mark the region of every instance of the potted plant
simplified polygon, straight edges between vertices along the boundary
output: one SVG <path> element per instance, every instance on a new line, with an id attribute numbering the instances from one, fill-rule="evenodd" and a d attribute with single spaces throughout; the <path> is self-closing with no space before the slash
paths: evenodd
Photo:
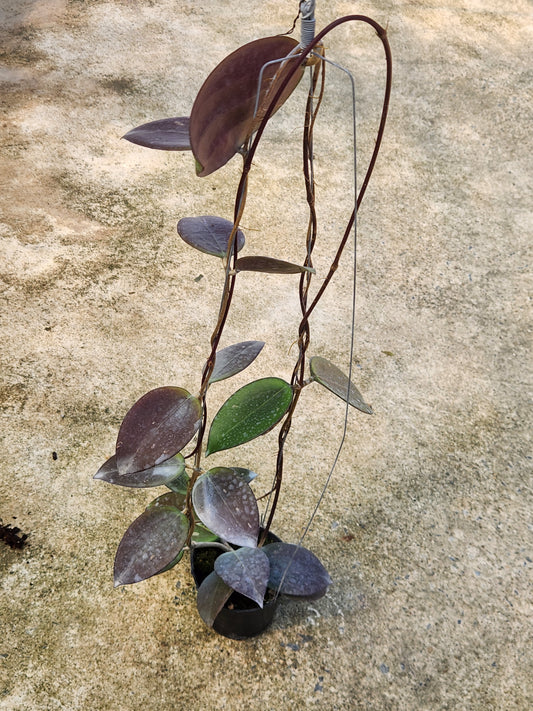
<path id="1" fill-rule="evenodd" d="M 177 234 L 193 248 L 223 260 L 224 276 L 220 308 L 196 394 L 176 386 L 159 387 L 143 395 L 128 411 L 119 429 L 115 452 L 94 477 L 115 485 L 140 488 L 162 486 L 166 488 L 129 527 L 120 542 L 115 559 L 115 585 L 132 584 L 169 570 L 180 561 L 186 549 L 190 548 L 192 571 L 198 591 L 198 610 L 203 620 L 221 634 L 238 639 L 260 633 L 271 620 L 280 595 L 314 600 L 324 595 L 332 579 L 316 556 L 302 545 L 281 541 L 271 529 L 283 482 L 284 448 L 302 391 L 315 381 L 365 414 L 372 412 L 348 375 L 320 355 L 308 356 L 311 330 L 309 318 L 331 280 L 356 222 L 356 213 L 366 189 L 382 140 L 390 91 L 390 52 L 385 30 L 369 17 L 354 15 L 337 19 L 314 37 L 314 2 L 301 2 L 303 42 L 282 35 L 255 40 L 234 51 L 211 72 L 198 94 L 189 116 L 152 121 L 128 132 L 124 138 L 142 146 L 163 150 L 192 151 L 198 176 L 206 177 L 222 167 L 238 152 L 244 160 L 232 220 L 210 215 L 180 218 Z M 376 30 L 385 50 L 387 70 L 384 104 L 374 151 L 362 187 L 354 197 L 354 208 L 329 269 L 312 299 L 310 288 L 314 276 L 313 251 L 317 236 L 313 158 L 313 131 L 324 90 L 325 49 L 322 41 L 338 24 L 362 21 Z M 309 217 L 303 264 L 295 264 L 273 256 L 239 256 L 246 242 L 240 224 L 246 203 L 248 178 L 253 158 L 267 122 L 292 92 L 306 71 L 311 79 L 303 120 L 303 170 Z M 290 382 L 271 374 L 253 381 L 234 392 L 211 419 L 207 408 L 211 386 L 242 371 L 256 359 L 265 343 L 251 340 L 219 348 L 241 271 L 286 274 L 297 281 L 300 321 L 297 333 L 297 354 Z M 235 448 L 267 433 L 280 424 L 273 485 L 259 498 L 250 485 L 256 474 L 235 462 L 235 466 L 205 465 L 216 452 Z M 268 501 L 261 514 L 258 499 Z"/>

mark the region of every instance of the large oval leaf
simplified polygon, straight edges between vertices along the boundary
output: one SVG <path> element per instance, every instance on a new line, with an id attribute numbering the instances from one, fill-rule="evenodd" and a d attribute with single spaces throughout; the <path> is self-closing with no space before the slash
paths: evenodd
<path id="1" fill-rule="evenodd" d="M 356 387 L 340 369 L 328 360 L 319 356 L 315 356 L 310 359 L 309 365 L 312 378 L 355 408 L 367 414 L 373 414 L 372 407 L 365 403 L 360 392 Z"/>
<path id="2" fill-rule="evenodd" d="M 240 372 L 250 365 L 257 357 L 265 344 L 263 341 L 246 341 L 229 346 L 217 352 L 215 363 L 209 382 L 214 383 L 230 377 Z"/>
<path id="3" fill-rule="evenodd" d="M 94 478 L 119 486 L 138 488 L 144 488 L 165 485 L 174 489 L 180 485 L 180 491 L 189 479 L 185 473 L 184 459 L 181 454 L 177 454 L 162 464 L 142 471 L 119 473 L 117 466 L 116 454 L 106 461 L 94 476 Z"/>
<path id="4" fill-rule="evenodd" d="M 194 436 L 201 424 L 202 406 L 198 399 L 182 388 L 172 387 L 161 387 L 146 393 L 127 413 L 119 430 L 116 448 L 116 463 L 119 474 L 125 475 L 158 466 L 178 453 Z"/>
<path id="5" fill-rule="evenodd" d="M 115 586 L 130 584 L 142 581 L 166 570 L 179 557 L 186 542 L 189 524 L 185 515 L 173 507 L 159 506 L 154 506 L 146 509 L 128 528 L 120 543 L 115 557 L 114 572 Z"/>
<path id="6" fill-rule="evenodd" d="M 324 566 L 312 552 L 302 547 L 297 545 L 280 542 L 266 545 L 262 549 L 268 557 L 270 564 L 270 575 L 268 585 L 271 589 L 278 590 L 284 594 L 312 599 L 316 599 L 324 595 L 332 581 Z"/>
<path id="7" fill-rule="evenodd" d="M 232 588 L 227 585 L 213 570 L 202 582 L 197 591 L 197 607 L 202 620 L 210 627 L 212 627 L 215 619 L 233 592 Z"/>
<path id="8" fill-rule="evenodd" d="M 207 176 L 225 164 L 243 145 L 263 117 L 281 82 L 287 75 L 287 71 L 297 62 L 296 58 L 283 63 L 275 63 L 264 68 L 257 112 L 254 118 L 261 69 L 269 62 L 287 57 L 299 45 L 295 39 L 285 36 L 274 36 L 253 41 L 241 47 L 227 57 L 211 72 L 198 93 L 191 112 L 190 123 L 190 136 L 192 149 L 197 162 L 197 173 L 201 176 Z M 277 103 L 275 110 L 279 108 L 292 92 L 303 74 L 303 68 L 299 69 L 291 80 Z"/>
<path id="9" fill-rule="evenodd" d="M 236 550 L 224 553 L 216 558 L 215 565 L 215 571 L 226 584 L 238 592 L 254 601 L 262 608 L 270 571 L 269 559 L 262 549 L 242 547 Z"/>
<path id="10" fill-rule="evenodd" d="M 257 546 L 259 531 L 259 511 L 253 491 L 243 477 L 232 470 L 222 467 L 217 467 L 200 476 L 195 483 L 192 493 L 192 500 L 195 512 L 202 523 L 221 538 L 235 545 L 253 547 Z"/>
<path id="11" fill-rule="evenodd" d="M 233 229 L 233 223 L 226 219 L 214 216 L 200 216 L 198 217 L 188 217 L 180 219 L 177 225 L 177 230 L 179 235 L 186 243 L 202 252 L 223 258 L 227 255 L 229 237 Z M 237 252 L 241 250 L 245 243 L 245 237 L 243 232 L 239 228 L 236 237 L 236 246 Z"/>
<path id="12" fill-rule="evenodd" d="M 183 151 L 191 149 L 189 134 L 189 117 L 175 117 L 156 120 L 137 127 L 126 133 L 123 138 L 137 145 L 154 149 L 173 151 Z"/>
<path id="13" fill-rule="evenodd" d="M 306 272 L 315 273 L 315 269 L 310 267 L 304 266 L 278 259 L 264 256 L 248 256 L 237 259 L 235 265 L 235 271 L 250 271 L 274 274 L 290 274 Z"/>
<path id="14" fill-rule="evenodd" d="M 222 406 L 213 419 L 209 433 L 206 456 L 218 451 L 234 447 L 251 440 L 267 432 L 275 426 L 287 411 L 292 399 L 292 388 L 287 382 L 279 378 L 270 377 L 257 380 L 244 386 L 230 397 Z"/>

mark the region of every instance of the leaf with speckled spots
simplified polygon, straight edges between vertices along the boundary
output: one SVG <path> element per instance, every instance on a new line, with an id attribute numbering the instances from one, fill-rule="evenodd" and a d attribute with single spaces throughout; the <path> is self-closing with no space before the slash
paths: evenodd
<path id="1" fill-rule="evenodd" d="M 172 506 L 150 506 L 134 521 L 126 531 L 120 543 L 116 553 L 114 567 L 114 587 L 139 582 L 169 569 L 180 559 L 187 537 L 189 527 L 187 517 L 181 512 Z"/>
<path id="2" fill-rule="evenodd" d="M 232 469 L 217 467 L 201 475 L 195 483 L 192 493 L 192 500 L 195 512 L 202 523 L 221 538 L 235 545 L 253 547 L 257 546 L 259 531 L 259 511 L 253 491 L 247 482 Z"/>
<path id="3" fill-rule="evenodd" d="M 216 353 L 216 357 L 215 364 L 209 382 L 214 383 L 230 377 L 240 372 L 249 366 L 258 356 L 265 344 L 261 341 L 247 341 L 232 345 L 222 349 Z"/>
<path id="4" fill-rule="evenodd" d="M 325 594 L 332 581 L 325 568 L 316 556 L 309 550 L 297 545 L 280 542 L 265 545 L 262 549 L 268 557 L 270 564 L 270 575 L 268 583 L 269 587 L 284 594 L 309 599 L 317 599 Z"/>
<path id="5" fill-rule="evenodd" d="M 269 559 L 262 549 L 257 548 L 242 547 L 218 556 L 215 562 L 215 571 L 226 584 L 238 592 L 253 600 L 262 608 L 270 570 Z"/>
<path id="6" fill-rule="evenodd" d="M 233 394 L 221 407 L 213 419 L 209 433 L 206 456 L 215 452 L 231 448 L 249 441 L 271 430 L 279 421 L 287 411 L 292 401 L 292 388 L 287 382 L 279 378 L 270 377 L 254 381 L 243 387 Z"/>
<path id="7" fill-rule="evenodd" d="M 185 472 L 184 459 L 180 453 L 161 464 L 143 471 L 120 473 L 117 468 L 116 454 L 114 455 L 103 464 L 95 475 L 94 479 L 102 480 L 115 485 L 136 488 L 145 488 L 165 485 L 173 490 L 186 491 L 188 478 Z"/>
<path id="8" fill-rule="evenodd" d="M 309 365 L 312 378 L 335 394 L 349 404 L 359 410 L 367 414 L 373 414 L 372 408 L 364 402 L 363 397 L 357 388 L 339 368 L 325 358 L 319 356 L 315 356 L 310 359 Z"/>
<path id="9" fill-rule="evenodd" d="M 161 387 L 148 392 L 135 403 L 125 416 L 118 433 L 116 448 L 116 464 L 119 475 L 124 476 L 158 466 L 178 453 L 194 436 L 201 424 L 202 410 L 201 403 L 186 390 L 178 387 Z"/>

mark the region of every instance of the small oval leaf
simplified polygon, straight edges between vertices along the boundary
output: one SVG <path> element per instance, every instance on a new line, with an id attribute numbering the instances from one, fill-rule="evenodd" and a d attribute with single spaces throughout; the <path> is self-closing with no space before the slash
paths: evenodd
<path id="1" fill-rule="evenodd" d="M 246 341 L 226 347 L 217 352 L 215 363 L 209 382 L 214 383 L 230 377 L 240 372 L 250 365 L 258 356 L 265 344 L 263 341 Z"/>
<path id="2" fill-rule="evenodd" d="M 215 216 L 200 216 L 198 217 L 188 217 L 180 219 L 177 225 L 177 230 L 179 235 L 186 243 L 202 252 L 222 258 L 226 258 L 228 247 L 228 242 L 234 225 L 231 221 Z M 236 248 L 238 252 L 242 249 L 245 243 L 245 237 L 243 231 L 238 229 L 236 237 Z"/>
<path id="3" fill-rule="evenodd" d="M 200 616 L 207 626 L 212 627 L 215 619 L 233 592 L 232 588 L 226 585 L 222 579 L 213 571 L 206 577 L 200 585 L 197 591 L 197 606 Z"/>
<path id="4" fill-rule="evenodd" d="M 315 356 L 310 359 L 309 364 L 311 374 L 313 379 L 325 387 L 352 406 L 366 414 L 373 414 L 372 408 L 364 402 L 363 397 L 360 392 L 356 387 L 341 370 L 327 359 L 319 356 Z"/>
<path id="5" fill-rule="evenodd" d="M 192 543 L 199 543 L 212 542 L 217 540 L 218 536 L 202 524 L 197 522 L 194 529 L 192 536 Z"/>
<path id="6" fill-rule="evenodd" d="M 235 272 L 244 271 L 250 271 L 274 274 L 290 274 L 308 272 L 315 274 L 315 269 L 310 267 L 304 266 L 274 258 L 263 256 L 249 256 L 236 259 Z"/>
<path id="7" fill-rule="evenodd" d="M 230 469 L 218 467 L 200 476 L 195 483 L 192 493 L 192 500 L 195 512 L 202 523 L 221 538 L 235 545 L 253 547 L 257 546 L 259 531 L 259 511 L 253 491 L 243 478 Z"/>
<path id="8" fill-rule="evenodd" d="M 161 507 L 174 508 L 181 512 L 184 509 L 186 501 L 186 497 L 184 493 L 173 492 L 167 492 L 157 497 L 148 504 L 146 508 Z"/>
<path id="9" fill-rule="evenodd" d="M 206 456 L 218 451 L 234 447 L 249 441 L 267 432 L 275 426 L 287 411 L 292 401 L 292 388 L 287 382 L 279 378 L 271 377 L 254 381 L 243 387 L 233 394 L 221 407 L 213 419 L 209 433 Z"/>
<path id="10" fill-rule="evenodd" d="M 242 547 L 236 550 L 224 553 L 216 558 L 215 565 L 215 571 L 226 584 L 238 592 L 253 600 L 262 608 L 270 571 L 269 559 L 262 549 Z"/>
<path id="11" fill-rule="evenodd" d="M 309 550 L 300 546 L 281 542 L 269 544 L 262 548 L 270 561 L 270 574 L 268 586 L 273 589 L 287 595 L 316 599 L 323 596 L 332 581 L 325 568 L 316 556 Z"/>
<path id="12" fill-rule="evenodd" d="M 287 72 L 298 59 L 266 66 L 263 73 L 257 113 L 254 118 L 261 69 L 266 63 L 287 57 L 299 45 L 295 39 L 285 36 L 274 36 L 259 39 L 242 46 L 224 59 L 209 75 L 197 95 L 191 113 L 190 132 L 191 144 L 197 165 L 197 175 L 207 176 L 228 162 L 257 127 Z M 293 91 L 304 71 L 302 67 L 297 71 L 278 101 L 273 112 L 279 108 Z"/>
<path id="13" fill-rule="evenodd" d="M 114 572 L 115 586 L 130 584 L 139 582 L 162 572 L 170 566 L 180 554 L 185 544 L 188 531 L 188 521 L 185 515 L 173 507 L 167 507 L 154 506 L 146 509 L 130 526 L 125 533 L 120 543 L 115 557 Z"/>
<path id="14" fill-rule="evenodd" d="M 119 474 L 123 476 L 158 466 L 178 453 L 193 437 L 201 425 L 202 406 L 198 399 L 182 388 L 172 387 L 161 387 L 147 393 L 135 403 L 126 415 L 119 430 L 116 448 L 116 463 Z"/>
<path id="15" fill-rule="evenodd" d="M 189 131 L 189 117 L 172 117 L 153 121 L 142 125 L 128 131 L 123 138 L 137 145 L 154 149 L 173 151 L 182 151 L 191 150 Z"/>
<path id="16" fill-rule="evenodd" d="M 185 473 L 184 459 L 181 454 L 177 454 L 166 461 L 162 464 L 142 471 L 121 473 L 117 470 L 117 460 L 115 455 L 105 462 L 94 476 L 95 479 L 102 480 L 115 485 L 136 488 L 145 488 L 166 485 L 170 488 L 174 486 L 185 484 L 185 490 L 188 477 Z"/>

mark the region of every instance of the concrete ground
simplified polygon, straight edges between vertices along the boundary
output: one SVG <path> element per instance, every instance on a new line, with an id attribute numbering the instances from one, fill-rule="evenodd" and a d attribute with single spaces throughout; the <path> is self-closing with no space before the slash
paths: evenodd
<path id="1" fill-rule="evenodd" d="M 151 119 L 188 114 L 204 77 L 225 55 L 254 38 L 289 30 L 298 3 L 187 0 L 1 0 L 0 352 L 0 518 L 28 535 L 27 546 L 17 551 L 0 542 L 0 707 L 1 711 L 298 710 L 307 706 L 327 710 L 526 710 L 533 708 L 530 351 L 531 130 L 531 7 L 526 0 L 382 0 L 358 3 L 318 0 L 318 27 L 343 14 L 365 12 L 387 27 L 394 57 L 394 82 L 389 124 L 375 174 L 360 213 L 355 379 L 376 414 L 350 413 L 345 448 L 306 544 L 323 560 L 335 583 L 318 602 L 283 604 L 270 631 L 252 641 L 232 642 L 210 632 L 198 618 L 187 564 L 135 586 L 112 589 L 113 555 L 122 533 L 157 492 L 117 489 L 91 478 L 113 449 L 118 425 L 131 403 L 152 387 L 170 384 L 197 389 L 220 294 L 223 273 L 217 260 L 193 251 L 176 236 L 177 219 L 208 213 L 230 218 L 240 161 L 235 160 L 209 178 L 197 179 L 190 155 L 149 151 L 119 140 L 127 130 Z M 300 88 L 273 120 L 256 158 L 245 217 L 246 252 L 300 260 L 306 227 L 299 154 L 304 88 Z M 229 393 L 250 379 L 269 374 L 288 377 L 292 367 L 296 296 L 294 277 L 241 274 L 224 344 L 252 338 L 268 341 L 263 354 L 247 372 L 214 388 L 211 413 Z M 286 540 L 296 540 L 318 497 L 342 434 L 343 404 L 316 385 L 308 388 L 288 446 L 286 484 L 274 530 Z M 349 86 L 342 72 L 329 68 L 327 96 L 317 130 L 316 164 L 321 226 L 315 283 L 320 284 L 350 208 Z M 355 70 L 361 170 L 371 151 L 383 87 L 383 51 L 371 29 L 345 25 L 327 38 L 327 56 Z M 349 343 L 350 250 L 313 321 L 313 351 L 346 366 Z M 232 461 L 260 472 L 255 489 L 265 491 L 273 471 L 274 434 L 213 458 L 213 464 Z"/>

